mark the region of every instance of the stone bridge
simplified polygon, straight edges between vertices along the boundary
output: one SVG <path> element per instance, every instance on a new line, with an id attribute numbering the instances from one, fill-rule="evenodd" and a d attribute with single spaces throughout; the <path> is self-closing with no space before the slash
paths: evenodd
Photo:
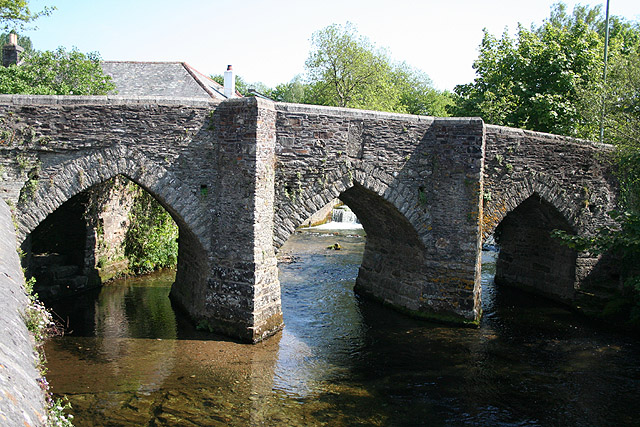
<path id="1" fill-rule="evenodd" d="M 166 208 L 180 228 L 177 276 L 170 296 L 200 325 L 248 341 L 258 341 L 283 327 L 276 251 L 305 219 L 338 196 L 357 214 L 368 236 L 355 290 L 418 317 L 461 323 L 477 323 L 481 315 L 481 248 L 484 238 L 494 233 L 501 247 L 495 282 L 519 285 L 567 302 L 592 281 L 612 273 L 598 266 L 598 259 L 563 247 L 549 237 L 550 230 L 561 229 L 587 235 L 610 220 L 606 213 L 616 205 L 616 191 L 607 160 L 610 147 L 564 137 L 488 125 L 478 118 L 436 118 L 271 102 L 255 98 L 229 100 L 222 103 L 190 99 L 104 97 L 0 96 L 0 195 L 13 207 L 19 244 L 29 253 L 31 232 L 56 209 L 77 194 L 120 174 L 144 188 Z"/>

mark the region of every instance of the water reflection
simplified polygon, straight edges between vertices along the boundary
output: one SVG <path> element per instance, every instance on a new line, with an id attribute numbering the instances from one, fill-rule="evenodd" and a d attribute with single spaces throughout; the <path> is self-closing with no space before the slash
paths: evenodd
<path id="1" fill-rule="evenodd" d="M 173 312 L 167 297 L 172 276 L 116 283 L 102 289 L 100 294 L 66 308 L 74 333 L 48 343 L 49 379 L 55 392 L 69 395 L 79 425 L 221 425 L 380 425 L 635 425 L 638 421 L 634 404 L 640 396 L 640 346 L 635 339 L 596 329 L 561 307 L 518 292 L 493 287 L 491 269 L 496 255 L 487 252 L 483 258 L 483 322 L 479 329 L 450 328 L 415 320 L 354 296 L 353 287 L 362 255 L 363 236 L 327 233 L 295 234 L 282 250 L 296 261 L 279 265 L 285 326 L 283 333 L 255 346 L 236 343 L 218 336 L 194 330 L 184 318 Z M 337 242 L 343 248 L 339 252 L 326 249 Z"/>

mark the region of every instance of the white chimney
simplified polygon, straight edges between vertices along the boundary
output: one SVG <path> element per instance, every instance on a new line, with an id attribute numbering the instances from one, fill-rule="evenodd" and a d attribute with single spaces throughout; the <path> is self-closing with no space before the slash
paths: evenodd
<path id="1" fill-rule="evenodd" d="M 228 65 L 227 69 L 224 74 L 224 97 L 231 98 L 236 96 L 235 83 L 235 78 L 233 70 L 232 65 Z"/>
<path id="2" fill-rule="evenodd" d="M 9 33 L 9 39 L 8 44 L 15 45 L 19 44 L 18 43 L 18 37 L 16 33 Z"/>

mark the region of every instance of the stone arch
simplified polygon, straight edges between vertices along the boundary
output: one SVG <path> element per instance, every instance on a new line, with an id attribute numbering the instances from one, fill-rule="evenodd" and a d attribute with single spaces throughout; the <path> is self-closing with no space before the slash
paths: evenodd
<path id="1" fill-rule="evenodd" d="M 400 184 L 389 174 L 363 162 L 355 162 L 351 165 L 344 165 L 339 169 L 327 174 L 325 183 L 320 188 L 315 185 L 305 186 L 298 189 L 286 186 L 276 189 L 276 197 L 280 202 L 280 208 L 276 214 L 277 218 L 274 230 L 274 247 L 279 248 L 289 237 L 306 219 L 336 198 L 341 198 L 352 189 L 357 194 L 366 194 L 384 204 L 385 208 L 395 216 L 402 217 L 405 222 L 402 227 L 412 227 L 417 234 L 411 238 L 419 239 L 421 234 L 417 232 L 425 228 L 420 219 L 420 215 L 413 211 L 406 201 L 398 205 L 397 201 L 408 200 L 415 196 L 413 191 Z M 367 214 L 366 209 L 356 207 L 354 211 L 358 217 L 367 222 Z M 350 199 L 352 205 L 357 196 Z M 343 200 L 350 208 L 350 204 Z"/>
<path id="2" fill-rule="evenodd" d="M 573 233 L 575 229 L 565 214 L 546 198 L 535 191 L 530 196 L 523 200 L 505 215 L 495 229 L 496 242 L 501 247 L 496 266 L 495 283 L 525 289 L 561 301 L 571 301 L 574 296 L 576 281 L 576 264 L 578 252 L 562 244 L 551 236 L 552 231 L 558 229 Z"/>
<path id="3" fill-rule="evenodd" d="M 44 168 L 40 173 L 37 187 L 33 194 L 17 205 L 18 242 L 23 242 L 32 231 L 50 214 L 74 196 L 92 187 L 118 175 L 124 176 L 138 185 L 150 194 L 170 213 L 180 230 L 178 261 L 176 281 L 172 289 L 172 296 L 182 307 L 189 307 L 189 312 L 199 312 L 204 310 L 204 298 L 208 273 L 208 256 L 210 243 L 206 236 L 207 227 L 204 216 L 198 214 L 199 200 L 171 171 L 153 161 L 134 148 L 122 146 L 116 146 L 94 151 L 81 157 Z"/>
<path id="4" fill-rule="evenodd" d="M 203 248 L 208 248 L 208 240 L 197 235 L 206 228 L 203 220 L 192 207 L 199 205 L 199 201 L 170 171 L 150 160 L 137 150 L 128 147 L 118 146 L 92 152 L 87 155 L 42 170 L 37 188 L 34 193 L 23 202 L 18 204 L 18 219 L 19 240 L 23 240 L 40 222 L 65 202 L 77 194 L 118 175 L 123 175 L 144 189 L 160 202 L 165 209 L 172 215 L 178 224 L 198 239 Z"/>
<path id="5" fill-rule="evenodd" d="M 568 194 L 566 190 L 551 178 L 538 173 L 536 174 L 524 174 L 520 176 L 515 175 L 508 181 L 508 185 L 503 187 L 496 185 L 485 185 L 485 195 L 483 214 L 482 233 L 483 240 L 492 234 L 505 217 L 519 206 L 526 200 L 535 194 L 553 206 L 574 230 L 579 228 L 577 221 L 578 211 L 572 202 L 573 198 Z M 485 196 L 490 194 L 490 200 Z"/>
<path id="6" fill-rule="evenodd" d="M 416 198 L 417 194 L 396 181 L 394 177 L 361 162 L 355 162 L 349 167 L 344 167 L 328 176 L 327 184 L 320 189 L 316 186 L 309 186 L 300 190 L 295 199 L 287 196 L 289 190 L 277 189 L 282 208 L 278 210 L 274 236 L 276 248 L 281 246 L 295 229 L 308 217 L 336 198 L 340 198 L 358 217 L 367 235 L 363 258 L 354 289 L 359 293 L 388 304 L 418 314 L 424 304 L 424 293 L 426 249 L 420 231 L 422 215 L 414 211 L 412 204 L 406 201 Z"/>

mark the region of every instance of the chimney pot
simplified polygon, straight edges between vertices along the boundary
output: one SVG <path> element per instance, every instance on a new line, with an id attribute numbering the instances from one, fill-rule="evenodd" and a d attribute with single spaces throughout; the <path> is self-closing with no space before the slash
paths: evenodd
<path id="1" fill-rule="evenodd" d="M 18 43 L 18 38 L 16 33 L 9 33 L 9 41 L 8 43 L 13 45 L 17 45 Z"/>
<path id="2" fill-rule="evenodd" d="M 227 69 L 224 73 L 224 96 L 227 98 L 231 98 L 236 97 L 235 82 L 235 78 L 233 70 L 232 65 L 228 65 Z"/>

